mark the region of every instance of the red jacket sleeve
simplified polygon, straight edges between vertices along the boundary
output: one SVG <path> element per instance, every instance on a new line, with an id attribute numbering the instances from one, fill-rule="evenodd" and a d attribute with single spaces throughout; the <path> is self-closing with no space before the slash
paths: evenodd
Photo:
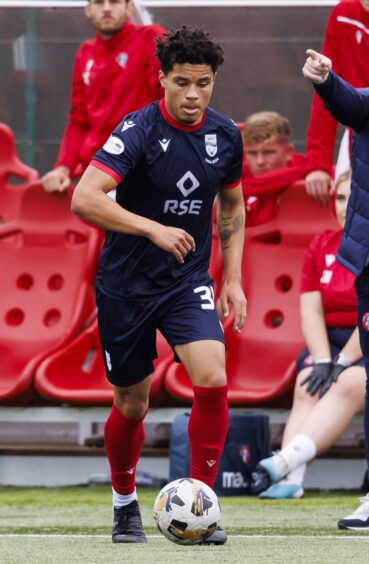
<path id="1" fill-rule="evenodd" d="M 334 149 L 337 130 L 337 122 L 325 108 L 323 102 L 315 92 L 312 101 L 310 121 L 307 132 L 307 154 L 309 163 L 311 170 L 323 170 L 330 174 L 332 170 Z M 339 40 L 337 26 L 337 18 L 336 9 L 334 8 L 331 13 L 329 18 L 325 37 L 322 49 L 322 52 L 332 60 L 333 64 L 333 68 L 339 76 L 341 72 L 338 46 L 337 44 Z"/>
<path id="2" fill-rule="evenodd" d="M 59 151 L 58 157 L 55 166 L 65 165 L 72 174 L 79 162 L 79 149 L 87 132 L 91 129 L 85 103 L 85 86 L 83 81 L 80 49 L 76 55 L 73 72 L 71 95 L 71 105 L 68 118 L 68 122 L 64 132 Z"/>
<path id="3" fill-rule="evenodd" d="M 159 60 L 155 57 L 156 47 L 156 39 L 159 37 L 163 37 L 165 30 L 161 26 L 155 25 L 151 25 L 146 28 L 145 33 L 148 40 L 144 43 L 147 47 L 146 60 L 146 67 L 147 71 L 146 74 L 149 86 L 152 92 L 152 100 L 163 98 L 164 92 L 158 80 L 158 75 L 160 68 Z"/>
<path id="4" fill-rule="evenodd" d="M 244 197 L 255 196 L 269 196 L 276 194 L 297 181 L 304 179 L 310 170 L 308 166 L 306 157 L 296 153 L 290 166 L 286 167 L 262 174 L 258 176 L 254 176 L 249 172 L 246 161 L 244 161 L 242 179 L 242 186 Z"/>

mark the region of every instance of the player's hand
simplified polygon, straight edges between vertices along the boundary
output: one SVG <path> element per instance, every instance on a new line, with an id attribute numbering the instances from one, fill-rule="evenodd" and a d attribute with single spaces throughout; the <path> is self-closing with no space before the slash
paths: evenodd
<path id="1" fill-rule="evenodd" d="M 317 84 L 322 84 L 327 79 L 330 72 L 332 68 L 332 61 L 327 57 L 309 48 L 306 52 L 308 56 L 302 70 L 304 77 L 310 79 Z"/>
<path id="2" fill-rule="evenodd" d="M 306 176 L 305 181 L 306 191 L 309 196 L 315 199 L 318 203 L 322 205 L 326 205 L 329 203 L 331 194 L 334 189 L 334 185 L 329 174 L 324 171 L 318 170 L 310 173 Z"/>
<path id="3" fill-rule="evenodd" d="M 183 229 L 156 224 L 156 228 L 150 237 L 151 241 L 160 248 L 172 254 L 180 264 L 182 264 L 190 251 L 195 252 L 195 242 L 192 236 Z"/>
<path id="4" fill-rule="evenodd" d="M 301 386 L 307 385 L 306 391 L 313 397 L 321 387 L 328 381 L 333 364 L 332 362 L 323 362 L 321 363 L 317 363 L 313 366 L 312 370 L 308 376 L 301 382 Z"/>
<path id="5" fill-rule="evenodd" d="M 66 190 L 70 186 L 71 182 L 69 169 L 64 166 L 59 166 L 53 170 L 48 172 L 41 178 L 44 188 L 47 192 L 62 192 Z"/>
<path id="6" fill-rule="evenodd" d="M 232 308 L 234 316 L 233 330 L 237 332 L 241 331 L 246 320 L 247 314 L 247 301 L 241 286 L 239 282 L 225 282 L 221 290 L 217 306 L 217 312 L 221 322 L 224 318 L 228 318 Z"/>
<path id="7" fill-rule="evenodd" d="M 345 366 L 335 361 L 330 371 L 328 379 L 324 382 L 320 388 L 320 398 L 328 391 L 333 383 L 337 382 L 339 376 L 342 372 L 348 368 L 348 366 Z"/>

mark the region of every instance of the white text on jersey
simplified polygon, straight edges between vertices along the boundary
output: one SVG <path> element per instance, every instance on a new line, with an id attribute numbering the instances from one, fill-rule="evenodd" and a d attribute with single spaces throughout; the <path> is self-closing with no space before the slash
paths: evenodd
<path id="1" fill-rule="evenodd" d="M 178 215 L 190 214 L 191 215 L 200 215 L 201 208 L 203 201 L 201 200 L 184 200 L 180 201 L 176 200 L 165 200 L 164 211 L 165 214 L 170 213 Z"/>

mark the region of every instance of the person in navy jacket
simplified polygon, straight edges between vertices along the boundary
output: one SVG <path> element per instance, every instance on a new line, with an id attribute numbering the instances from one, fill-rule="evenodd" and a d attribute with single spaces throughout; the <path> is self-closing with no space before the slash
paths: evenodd
<path id="1" fill-rule="evenodd" d="M 327 110 L 341 123 L 353 129 L 351 194 L 349 200 L 344 231 L 336 259 L 341 264 L 348 269 L 356 276 L 355 287 L 357 296 L 358 314 L 358 324 L 361 346 L 364 358 L 366 371 L 366 394 L 364 420 L 367 462 L 369 467 L 369 88 L 356 89 L 337 75 L 332 69 L 332 61 L 327 57 L 310 49 L 306 51 L 308 56 L 303 69 L 303 75 L 312 81 L 317 93 L 322 99 Z M 359 508 L 352 514 L 338 521 L 338 528 L 354 530 L 369 530 L 369 493 L 361 501 Z"/>

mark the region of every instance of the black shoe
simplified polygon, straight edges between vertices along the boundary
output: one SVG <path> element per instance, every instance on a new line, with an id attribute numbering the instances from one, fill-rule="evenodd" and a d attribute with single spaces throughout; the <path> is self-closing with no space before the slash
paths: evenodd
<path id="1" fill-rule="evenodd" d="M 216 527 L 218 528 L 205 540 L 198 544 L 203 545 L 222 545 L 226 543 L 227 541 L 227 536 L 225 532 L 220 527 Z"/>
<path id="2" fill-rule="evenodd" d="M 112 541 L 115 543 L 146 543 L 147 541 L 142 524 L 140 511 L 138 502 L 135 500 L 126 506 L 119 508 L 114 508 L 114 514 L 112 532 Z"/>
<path id="3" fill-rule="evenodd" d="M 252 479 L 250 485 L 250 493 L 253 495 L 258 495 L 269 488 L 271 484 L 270 478 L 268 474 L 262 467 L 258 466 L 255 472 L 252 473 Z"/>

